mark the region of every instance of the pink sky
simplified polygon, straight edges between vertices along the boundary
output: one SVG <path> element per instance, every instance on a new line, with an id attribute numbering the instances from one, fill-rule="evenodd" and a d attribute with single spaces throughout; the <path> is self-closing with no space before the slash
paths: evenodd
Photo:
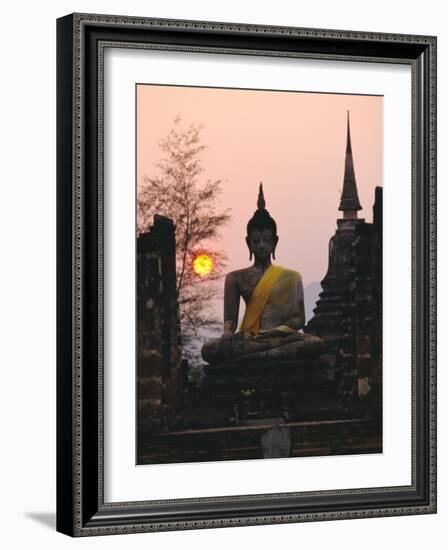
<path id="1" fill-rule="evenodd" d="M 360 201 L 363 208 L 358 215 L 371 222 L 375 186 L 383 184 L 383 98 L 376 96 L 343 95 L 299 92 L 286 92 L 144 85 L 137 85 L 137 184 L 145 175 L 152 176 L 157 173 L 155 166 L 161 155 L 156 142 L 168 133 L 176 116 L 180 115 L 184 124 L 203 124 L 202 141 L 207 147 L 203 155 L 204 179 L 223 179 L 222 209 L 231 208 L 232 219 L 223 233 L 219 247 L 225 250 L 229 258 L 228 271 L 249 266 L 245 239 L 246 223 L 255 211 L 259 181 L 263 182 L 267 210 L 276 219 L 280 239 L 276 254 L 276 263 L 301 272 L 305 286 L 322 279 L 326 272 L 328 260 L 328 242 L 335 230 L 344 171 L 347 109 L 350 113 L 353 157 Z"/>

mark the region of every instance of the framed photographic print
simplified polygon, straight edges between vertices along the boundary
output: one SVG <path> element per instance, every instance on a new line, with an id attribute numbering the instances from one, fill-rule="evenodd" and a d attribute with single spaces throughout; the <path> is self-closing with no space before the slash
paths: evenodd
<path id="1" fill-rule="evenodd" d="M 77 536 L 425 513 L 436 512 L 436 296 L 435 265 L 436 243 L 436 37 L 77 14 L 58 19 L 58 531 Z"/>

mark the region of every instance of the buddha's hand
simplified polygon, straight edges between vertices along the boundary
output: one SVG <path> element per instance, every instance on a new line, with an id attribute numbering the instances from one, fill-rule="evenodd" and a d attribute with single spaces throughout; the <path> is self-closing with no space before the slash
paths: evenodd
<path id="1" fill-rule="evenodd" d="M 260 331 L 257 336 L 257 340 L 258 339 L 289 336 L 293 334 L 297 336 L 300 334 L 298 331 L 286 325 L 279 325 L 281 326 L 274 327 L 270 329 Z"/>
<path id="2" fill-rule="evenodd" d="M 226 320 L 224 324 L 224 328 L 223 333 L 221 337 L 223 339 L 227 339 L 233 336 L 234 332 L 236 328 L 236 322 L 232 320 Z"/>

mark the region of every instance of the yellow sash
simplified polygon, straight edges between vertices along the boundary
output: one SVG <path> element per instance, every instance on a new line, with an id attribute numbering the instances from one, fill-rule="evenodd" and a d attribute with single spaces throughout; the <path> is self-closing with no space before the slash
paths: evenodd
<path id="1" fill-rule="evenodd" d="M 260 328 L 260 323 L 263 311 L 270 296 L 273 286 L 279 277 L 285 270 L 285 268 L 279 266 L 275 266 L 271 264 L 259 281 L 252 293 L 250 300 L 246 308 L 245 314 L 239 330 L 241 332 L 251 331 L 253 333 L 258 335 Z"/>

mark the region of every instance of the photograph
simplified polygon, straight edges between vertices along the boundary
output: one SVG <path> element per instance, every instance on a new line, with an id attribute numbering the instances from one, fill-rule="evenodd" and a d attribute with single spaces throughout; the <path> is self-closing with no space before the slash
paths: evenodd
<path id="1" fill-rule="evenodd" d="M 4 4 L 1 95 L 4 154 L 2 160 L 2 346 L 2 548 L 10 550 L 112 550 L 271 550 L 281 545 L 314 550 L 388 550 L 395 541 L 405 550 L 439 550 L 448 533 L 448 477 L 442 468 L 448 453 L 447 346 L 442 336 L 447 290 L 448 184 L 448 111 L 442 100 L 448 93 L 448 42 L 446 4 L 433 0 L 420 5 L 382 0 L 365 5 L 355 0 L 308 2 L 103 1 L 38 3 L 27 1 Z"/>
<path id="2" fill-rule="evenodd" d="M 433 514 L 437 512 L 436 371 L 436 187 L 437 37 L 433 34 L 401 32 L 397 19 L 387 30 L 340 30 L 348 26 L 286 26 L 282 24 L 101 14 L 74 12 L 57 20 L 57 531 L 76 537 L 293 523 Z"/>
<path id="3" fill-rule="evenodd" d="M 140 82 L 135 84 L 136 362 L 136 465 L 383 453 L 382 383 L 383 305 L 383 95 L 168 85 Z"/>

